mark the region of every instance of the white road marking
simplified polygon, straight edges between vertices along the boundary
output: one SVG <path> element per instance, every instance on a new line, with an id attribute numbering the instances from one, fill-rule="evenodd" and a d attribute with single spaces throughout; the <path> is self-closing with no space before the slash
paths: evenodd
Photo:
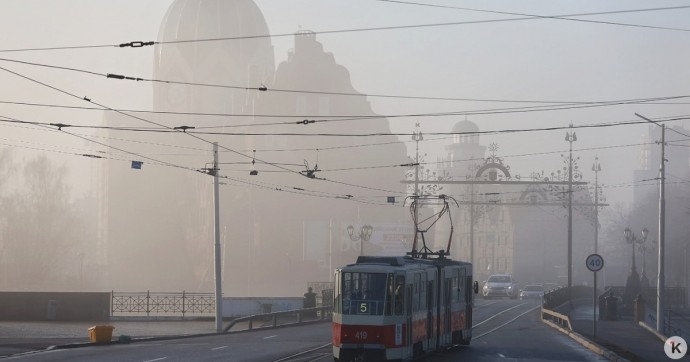
<path id="1" fill-rule="evenodd" d="M 221 346 L 219 347 L 213 348 L 210 350 L 218 350 L 223 349 L 229 347 L 227 346 Z"/>
<path id="2" fill-rule="evenodd" d="M 145 362 L 151 362 L 163 360 L 168 358 L 166 357 L 161 357 L 163 358 L 151 359 L 153 360 L 142 361 Z"/>
<path id="3" fill-rule="evenodd" d="M 487 322 L 492 319 L 497 317 L 498 316 L 511 310 L 519 307 L 528 303 L 525 302 L 504 310 L 483 321 L 476 324 L 472 326 L 474 328 L 482 324 Z"/>
<path id="4" fill-rule="evenodd" d="M 273 336 L 269 336 L 262 338 L 264 339 L 268 339 L 273 338 L 279 336 L 277 335 L 271 335 Z"/>
<path id="5" fill-rule="evenodd" d="M 505 358 L 505 356 L 499 353 L 498 352 L 498 356 L 502 357 L 500 358 Z"/>
<path id="6" fill-rule="evenodd" d="M 474 340 L 478 339 L 495 331 L 513 322 L 524 315 L 542 307 L 539 305 L 532 308 L 530 309 L 525 312 L 520 314 L 516 317 L 501 325 L 491 330 L 473 338 Z"/>

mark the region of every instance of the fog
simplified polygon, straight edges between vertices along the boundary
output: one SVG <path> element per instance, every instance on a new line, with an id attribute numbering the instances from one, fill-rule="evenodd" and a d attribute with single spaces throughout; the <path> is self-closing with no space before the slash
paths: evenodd
<path id="1" fill-rule="evenodd" d="M 598 221 L 598 251 L 606 260 L 603 285 L 623 285 L 630 267 L 630 246 L 624 242 L 623 228 L 650 229 L 650 245 L 657 233 L 657 173 L 660 156 L 658 127 L 648 124 L 617 125 L 638 119 L 635 112 L 663 121 L 676 132 L 667 131 L 668 182 L 667 285 L 687 284 L 684 254 L 687 250 L 690 162 L 686 93 L 689 51 L 685 32 L 573 22 L 555 19 L 329 34 L 322 31 L 494 19 L 502 16 L 460 11 L 455 3 L 437 2 L 446 9 L 356 1 L 331 6 L 314 2 L 178 0 L 174 1 L 89 4 L 68 24 L 50 19 L 50 12 L 69 14 L 79 7 L 69 2 L 44 5 L 33 14 L 29 2 L 8 1 L 0 20 L 6 33 L 23 18 L 31 31 L 0 41 L 3 89 L 0 93 L 2 141 L 0 153 L 0 290 L 43 290 L 211 292 L 214 286 L 213 142 L 219 143 L 220 213 L 223 291 L 225 296 L 301 296 L 309 282 L 331 282 L 333 268 L 355 262 L 358 255 L 402 255 L 411 250 L 415 231 L 409 208 L 418 164 L 420 193 L 427 196 L 448 195 L 459 203 L 424 236 L 432 250 L 446 249 L 451 237 L 451 258 L 474 261 L 477 281 L 496 273 L 514 274 L 519 283 L 567 284 L 567 185 L 543 183 L 568 180 L 569 145 L 573 147 L 573 283 L 592 283 L 583 260 L 594 251 L 595 227 Z M 530 2 L 513 12 L 563 14 L 645 8 L 644 2 L 615 2 L 602 9 L 592 2 L 542 8 L 546 3 Z M 682 26 L 688 9 L 611 15 L 610 21 L 671 27 Z M 147 48 L 25 50 L 31 48 L 114 43 L 156 40 Z M 120 80 L 7 60 L 38 63 L 144 79 Z M 647 277 L 657 274 L 654 253 L 646 258 Z M 502 180 L 504 184 L 453 184 L 449 181 Z M 440 210 L 437 206 L 420 209 L 424 220 Z M 599 219 L 594 218 L 594 192 L 600 192 Z M 126 28 L 114 18 L 132 13 Z M 575 131 L 578 139 L 570 145 L 563 137 Z M 552 109 L 534 113 L 523 107 L 545 107 Z M 592 172 L 594 162 L 602 164 L 602 172 Z M 503 10 L 516 5 L 497 3 Z"/>

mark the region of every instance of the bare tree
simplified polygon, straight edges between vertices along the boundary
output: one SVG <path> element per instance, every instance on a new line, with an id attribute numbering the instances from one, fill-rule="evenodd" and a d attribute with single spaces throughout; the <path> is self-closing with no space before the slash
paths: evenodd
<path id="1" fill-rule="evenodd" d="M 69 189 L 65 182 L 67 170 L 64 166 L 54 167 L 44 155 L 30 161 L 23 166 L 23 181 L 17 191 L 6 196 L 3 200 L 3 218 L 6 222 L 3 232 L 2 247 L 2 272 L 6 286 L 15 289 L 41 289 L 50 288 L 57 282 L 63 279 L 68 266 L 76 261 L 70 259 L 76 254 L 74 249 L 78 246 L 79 226 L 78 218 L 69 197 Z"/>

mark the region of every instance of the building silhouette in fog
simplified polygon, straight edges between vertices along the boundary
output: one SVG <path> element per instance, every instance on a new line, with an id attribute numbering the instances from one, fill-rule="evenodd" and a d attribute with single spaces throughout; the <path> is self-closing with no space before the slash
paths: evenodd
<path id="1" fill-rule="evenodd" d="M 455 230 L 451 255 L 457 260 L 471 260 L 470 239 L 474 239 L 474 255 L 475 279 L 486 280 L 490 274 L 512 274 L 521 285 L 529 283 L 553 283 L 563 285 L 567 284 L 567 217 L 564 200 L 557 196 L 562 194 L 549 189 L 543 185 L 510 184 L 510 181 L 544 180 L 533 170 L 513 170 L 498 152 L 498 145 L 490 144 L 488 156 L 485 146 L 480 143 L 479 128 L 475 123 L 466 120 L 456 123 L 452 129 L 454 134 L 452 142 L 446 146 L 446 155 L 438 160 L 439 175 L 444 175 L 451 181 L 505 181 L 505 184 L 448 184 L 442 193 L 454 196 L 460 203 L 460 207 L 453 217 Z M 582 263 L 588 252 L 592 252 L 593 225 L 588 208 L 574 208 L 573 247 L 574 284 L 589 280 Z M 576 190 L 574 200 L 584 203 L 592 202 L 586 190 Z M 437 245 L 445 245 L 445 235 L 436 235 Z M 531 176 L 521 178 L 520 174 Z"/>
<path id="2" fill-rule="evenodd" d="M 367 254 L 386 254 L 387 231 L 411 224 L 406 209 L 386 202 L 388 195 L 404 200 L 404 168 L 395 167 L 409 162 L 404 145 L 391 135 L 388 121 L 374 113 L 364 95 L 359 95 L 352 85 L 347 68 L 336 63 L 334 55 L 325 51 L 312 31 L 297 31 L 294 49 L 276 70 L 270 37 L 216 41 L 168 43 L 179 40 L 243 37 L 270 33 L 260 10 L 252 0 L 175 0 L 161 23 L 153 68 L 154 79 L 245 88 L 268 87 L 267 91 L 156 82 L 152 94 L 154 114 L 136 115 L 169 127 L 213 127 L 214 132 L 260 133 L 254 136 L 199 135 L 221 145 L 219 174 L 223 176 L 220 199 L 224 289 L 225 295 L 290 295 L 302 291 L 307 281 L 328 281 L 334 267 L 355 261 L 360 243 L 351 241 L 345 230 L 349 226 L 374 225 L 374 235 L 364 246 Z M 102 262 L 108 289 L 211 291 L 213 283 L 213 212 L 212 177 L 197 171 L 211 166 L 213 146 L 180 132 L 127 134 L 126 138 L 110 133 L 110 144 L 133 153 L 118 155 L 123 162 L 109 162 L 104 169 L 101 215 L 103 235 Z M 115 113 L 107 113 L 104 118 L 105 125 L 145 126 L 141 121 Z M 339 134 L 360 133 L 382 133 L 376 137 L 291 136 L 287 133 Z M 144 161 L 141 170 L 132 170 L 129 159 Z M 305 177 L 299 172 L 318 167 L 314 178 Z M 317 90 L 325 93 L 282 92 L 272 90 Z M 319 121 L 311 124 L 297 124 L 304 119 Z M 347 122 L 340 118 L 362 118 Z M 168 166 L 157 164 L 156 160 L 167 162 Z M 398 232 L 393 239 L 406 236 Z"/>

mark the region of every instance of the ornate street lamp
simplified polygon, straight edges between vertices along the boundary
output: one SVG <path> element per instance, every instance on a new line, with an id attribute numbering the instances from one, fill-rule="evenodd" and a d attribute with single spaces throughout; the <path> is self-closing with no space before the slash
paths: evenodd
<path id="1" fill-rule="evenodd" d="M 636 270 L 635 255 L 636 244 L 639 244 L 640 242 L 635 234 L 629 228 L 625 228 L 624 235 L 626 242 L 632 246 L 632 261 L 631 270 L 626 282 L 626 288 L 624 298 L 624 302 L 629 305 L 632 305 L 633 300 L 639 292 L 640 288 L 640 277 Z M 645 237 L 647 233 L 646 227 L 642 232 Z"/>
<path id="2" fill-rule="evenodd" d="M 642 272 L 640 279 L 640 287 L 645 288 L 649 287 L 649 280 L 646 275 L 646 253 L 654 250 L 656 246 L 652 245 L 647 245 L 646 242 L 648 234 L 648 231 L 645 227 L 642 231 L 642 240 L 638 241 L 639 244 L 638 249 L 642 255 L 643 259 Z M 656 244 L 656 240 L 652 240 L 652 244 Z"/>
<path id="3" fill-rule="evenodd" d="M 361 227 L 357 235 L 354 234 L 354 228 L 351 224 L 347 228 L 348 235 L 352 241 L 360 241 L 360 256 L 363 255 L 363 242 L 369 240 L 373 232 L 373 227 L 370 225 L 365 225 Z"/>

